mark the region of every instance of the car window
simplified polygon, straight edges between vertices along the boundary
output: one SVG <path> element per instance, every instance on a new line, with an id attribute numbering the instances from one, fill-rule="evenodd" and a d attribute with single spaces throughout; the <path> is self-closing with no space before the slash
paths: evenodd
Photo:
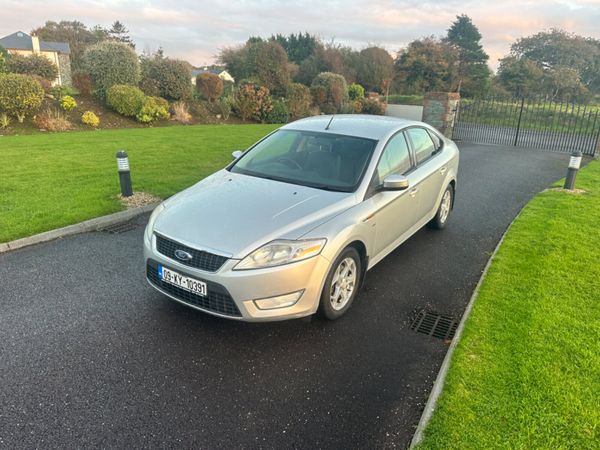
<path id="1" fill-rule="evenodd" d="M 417 163 L 420 163 L 435 153 L 436 149 L 432 140 L 428 133 L 426 129 L 420 128 L 411 128 L 406 131 L 410 137 L 412 143 L 414 147 L 415 155 Z"/>
<path id="2" fill-rule="evenodd" d="M 427 130 L 430 136 L 434 143 L 435 151 L 437 151 L 441 149 L 442 147 L 442 141 L 439 136 L 430 130 Z"/>
<path id="3" fill-rule="evenodd" d="M 391 174 L 402 174 L 409 170 L 411 165 L 409 150 L 404 133 L 400 133 L 390 139 L 383 152 L 377 167 L 377 172 L 379 179 L 379 184 L 382 184 L 385 177 Z"/>

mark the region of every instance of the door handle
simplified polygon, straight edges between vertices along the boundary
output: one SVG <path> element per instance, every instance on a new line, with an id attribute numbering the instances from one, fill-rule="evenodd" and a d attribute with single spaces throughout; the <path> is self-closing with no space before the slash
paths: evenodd
<path id="1" fill-rule="evenodd" d="M 409 194 L 411 197 L 415 197 L 416 193 L 417 195 L 418 189 L 419 188 L 413 188 L 409 193 Z"/>
<path id="2" fill-rule="evenodd" d="M 445 174 L 446 170 L 447 172 L 447 167 L 442 167 L 440 170 L 440 172 L 442 175 Z"/>

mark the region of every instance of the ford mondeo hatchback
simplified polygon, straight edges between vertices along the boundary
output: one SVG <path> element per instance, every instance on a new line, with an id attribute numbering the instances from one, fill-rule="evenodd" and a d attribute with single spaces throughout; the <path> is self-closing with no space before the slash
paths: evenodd
<path id="1" fill-rule="evenodd" d="M 427 223 L 439 229 L 446 225 L 454 202 L 459 155 L 454 143 L 426 124 L 382 116 L 337 115 L 312 117 L 288 124 L 271 133 L 244 152 L 234 152 L 234 160 L 230 165 L 165 201 L 152 213 L 145 232 L 144 243 L 147 279 L 153 287 L 176 301 L 217 316 L 248 321 L 262 321 L 298 318 L 319 312 L 326 318 L 337 319 L 350 308 L 365 277 L 365 273 L 399 245 Z"/>

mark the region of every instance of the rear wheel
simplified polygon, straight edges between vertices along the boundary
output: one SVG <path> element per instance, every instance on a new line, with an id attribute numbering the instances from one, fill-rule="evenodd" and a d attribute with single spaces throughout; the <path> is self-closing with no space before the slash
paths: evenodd
<path id="1" fill-rule="evenodd" d="M 334 320 L 342 316 L 349 309 L 357 294 L 359 286 L 362 269 L 361 259 L 356 249 L 352 247 L 348 247 L 337 258 L 331 268 L 326 280 L 321 296 L 319 308 L 319 313 L 323 316 L 330 320 Z"/>
<path id="2" fill-rule="evenodd" d="M 448 185 L 442 196 L 442 198 L 436 214 L 430 223 L 430 227 L 437 229 L 442 229 L 446 226 L 450 213 L 452 209 L 454 193 L 454 189 L 452 185 Z"/>

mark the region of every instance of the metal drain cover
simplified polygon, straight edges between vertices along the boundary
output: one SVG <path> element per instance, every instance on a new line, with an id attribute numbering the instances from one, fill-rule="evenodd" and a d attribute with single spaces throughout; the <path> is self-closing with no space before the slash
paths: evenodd
<path id="1" fill-rule="evenodd" d="M 130 222 L 119 223 L 112 225 L 99 229 L 100 232 L 104 232 L 112 234 L 119 234 L 134 230 L 138 226 L 132 221 L 128 221 Z"/>
<path id="2" fill-rule="evenodd" d="M 410 327 L 413 331 L 441 339 L 448 340 L 452 339 L 458 326 L 458 322 L 451 317 L 442 315 L 428 311 L 422 310 L 413 321 Z"/>

